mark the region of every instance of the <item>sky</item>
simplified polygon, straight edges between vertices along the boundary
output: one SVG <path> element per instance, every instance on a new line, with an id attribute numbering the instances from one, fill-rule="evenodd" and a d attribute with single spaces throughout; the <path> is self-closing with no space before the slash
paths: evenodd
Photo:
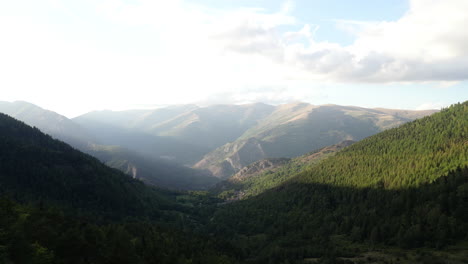
<path id="1" fill-rule="evenodd" d="M 433 109 L 468 100 L 468 19 L 468 0 L 193 0 L 189 1 L 179 0 L 164 1 L 156 0 L 16 0 L 0 2 L 0 101 L 27 101 L 70 117 L 91 111 L 104 109 L 119 110 L 139 108 L 151 108 L 175 104 L 239 104 L 259 102 L 277 104 L 302 101 L 314 104 L 331 104 L 408 109 Z"/>

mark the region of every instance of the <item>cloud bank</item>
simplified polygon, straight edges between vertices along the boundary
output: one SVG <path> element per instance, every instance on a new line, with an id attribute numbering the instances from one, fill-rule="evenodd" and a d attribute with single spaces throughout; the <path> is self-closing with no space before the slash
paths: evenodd
<path id="1" fill-rule="evenodd" d="M 314 41 L 314 30 L 320 30 L 315 26 L 306 24 L 298 31 L 280 33 L 280 26 L 299 23 L 293 19 L 284 20 L 274 18 L 280 14 L 261 15 L 253 11 L 248 18 L 222 34 L 225 48 L 238 53 L 264 56 L 281 65 L 295 68 L 300 76 L 322 80 L 331 80 L 341 82 L 365 82 L 434 81 L 459 81 L 468 79 L 468 48 L 468 31 L 464 27 L 468 22 L 468 0 L 411 0 L 410 9 L 403 17 L 396 21 L 387 21 L 373 22 L 336 20 L 337 25 L 356 36 L 353 45 L 345 46 L 335 43 Z M 275 20 L 279 23 L 262 23 L 267 19 Z"/>

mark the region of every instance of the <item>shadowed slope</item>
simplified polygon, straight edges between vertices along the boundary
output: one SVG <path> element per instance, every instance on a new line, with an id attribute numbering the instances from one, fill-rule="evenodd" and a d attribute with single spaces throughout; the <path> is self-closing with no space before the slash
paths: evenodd
<path id="1" fill-rule="evenodd" d="M 10 194 L 20 200 L 31 201 L 46 201 L 53 204 L 64 205 L 87 211 L 98 211 L 104 215 L 114 216 L 149 215 L 158 215 L 162 209 L 168 206 L 172 203 L 156 190 L 145 185 L 114 169 L 109 168 L 96 159 L 74 149 L 65 143 L 55 140 L 36 129 L 28 126 L 6 115 L 0 114 L 0 175 L 0 192 Z"/>

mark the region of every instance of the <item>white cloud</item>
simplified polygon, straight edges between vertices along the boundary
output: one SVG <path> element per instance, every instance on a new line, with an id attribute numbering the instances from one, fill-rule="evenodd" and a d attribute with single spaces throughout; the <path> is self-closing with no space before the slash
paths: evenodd
<path id="1" fill-rule="evenodd" d="M 269 57 L 274 61 L 306 72 L 309 77 L 339 81 L 372 82 L 425 81 L 455 81 L 468 79 L 468 51 L 466 47 L 468 43 L 468 31 L 463 28 L 468 22 L 468 0 L 412 0 L 410 9 L 401 19 L 391 22 L 370 22 L 337 20 L 337 25 L 348 32 L 356 35 L 356 40 L 351 46 L 342 46 L 334 43 L 320 42 L 314 41 L 313 34 L 302 34 L 307 41 L 288 42 L 289 37 L 304 31 L 277 34 L 277 27 L 269 28 L 259 27 L 258 24 L 245 24 L 241 31 L 249 34 L 241 35 L 237 32 L 231 32 L 231 40 L 225 45 L 234 51 L 245 53 L 258 54 Z"/>

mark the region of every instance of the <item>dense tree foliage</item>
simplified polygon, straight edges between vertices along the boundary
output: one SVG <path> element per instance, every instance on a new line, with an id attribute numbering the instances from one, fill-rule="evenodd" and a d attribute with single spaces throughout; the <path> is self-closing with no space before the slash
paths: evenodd
<path id="1" fill-rule="evenodd" d="M 77 264 L 92 263 L 121 264 L 135 263 L 139 264 L 154 263 L 180 264 L 193 263 L 210 263 L 214 264 L 225 263 L 233 263 L 232 258 L 222 253 L 223 251 L 236 252 L 222 242 L 209 238 L 186 233 L 173 229 L 160 226 L 149 221 L 131 221 L 98 225 L 91 219 L 66 216 L 61 210 L 34 206 L 21 206 L 4 197 L 0 202 L 0 263 L 10 264 L 47 264 L 58 263 Z"/>
<path id="2" fill-rule="evenodd" d="M 344 235 L 347 241 L 363 243 L 368 241 L 374 245 L 388 245 L 402 248 L 429 247 L 440 248 L 454 242 L 468 239 L 468 167 L 451 172 L 449 176 L 440 178 L 431 184 L 425 184 L 419 187 L 396 190 L 388 190 L 376 188 L 355 188 L 318 184 L 291 183 L 276 189 L 268 191 L 257 197 L 230 204 L 221 210 L 217 211 L 210 227 L 212 231 L 223 235 L 237 245 L 241 245 L 246 258 L 252 258 L 253 263 L 281 263 L 286 260 L 299 260 L 312 257 L 321 257 L 333 254 L 340 256 L 350 256 L 360 253 L 339 246 L 331 238 L 336 235 Z"/>
<path id="3" fill-rule="evenodd" d="M 460 166 L 468 165 L 468 102 L 454 105 L 435 114 L 403 125 L 397 128 L 391 129 L 365 139 L 341 152 L 334 157 L 325 161 L 318 166 L 304 172 L 300 180 L 301 182 L 316 183 L 323 183 L 344 186 L 364 187 L 371 186 L 390 188 L 398 188 L 418 185 L 433 181 Z"/>

